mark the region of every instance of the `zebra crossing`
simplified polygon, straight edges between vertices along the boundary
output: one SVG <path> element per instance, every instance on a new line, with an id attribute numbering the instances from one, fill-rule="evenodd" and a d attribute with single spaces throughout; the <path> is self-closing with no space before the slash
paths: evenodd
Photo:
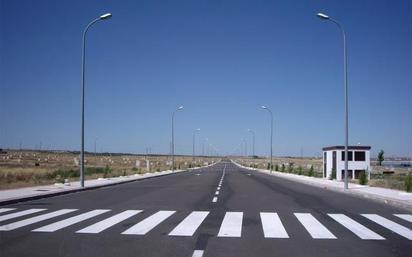
<path id="1" fill-rule="evenodd" d="M 99 219 L 94 223 L 74 232 L 81 234 L 96 234 L 101 233 L 129 219 L 137 217 L 145 210 L 126 210 L 112 215 L 104 220 L 98 217 L 103 214 L 108 214 L 115 211 L 107 209 L 97 209 L 85 212 L 75 209 L 63 209 L 51 211 L 36 208 L 24 210 L 18 210 L 14 208 L 0 208 L 0 232 L 12 231 L 52 219 L 59 219 L 59 220 L 31 230 L 31 232 L 37 232 L 49 233 L 58 231 L 91 219 Z M 386 217 L 376 214 L 360 214 L 355 217 L 350 217 L 345 214 L 333 213 L 328 213 L 331 222 L 335 222 L 348 230 L 361 240 L 387 240 L 383 236 L 355 220 L 364 218 L 382 227 L 384 233 L 393 233 L 412 241 L 412 230 L 407 227 L 396 222 L 396 220 L 412 222 L 412 214 L 394 214 L 390 217 Z M 334 234 L 329 228 L 310 213 L 292 213 L 303 229 L 313 239 L 335 239 L 343 238 Z M 167 235 L 171 237 L 189 237 L 194 235 L 199 229 L 210 214 L 210 211 L 192 211 L 181 220 Z M 177 213 L 177 211 L 169 210 L 160 210 L 139 221 L 121 233 L 123 235 L 136 235 L 143 236 L 148 234 L 155 228 Z M 286 228 L 277 212 L 260 212 L 260 224 L 263 238 L 281 238 L 286 239 L 290 238 Z M 221 221 L 216 237 L 222 237 L 238 238 L 242 237 L 243 219 L 243 212 L 226 212 Z"/>

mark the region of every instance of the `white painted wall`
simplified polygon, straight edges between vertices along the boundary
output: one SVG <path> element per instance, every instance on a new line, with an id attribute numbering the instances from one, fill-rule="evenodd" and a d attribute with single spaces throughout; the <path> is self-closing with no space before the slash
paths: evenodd
<path id="1" fill-rule="evenodd" d="M 326 159 L 327 163 L 326 168 L 326 178 L 330 177 L 332 173 L 333 161 L 333 151 L 336 151 L 336 176 L 339 181 L 344 179 L 344 178 L 341 173 L 342 173 L 341 170 L 344 170 L 344 161 L 342 161 L 342 152 L 344 152 L 344 150 L 334 150 L 324 151 L 325 154 L 326 152 Z M 352 178 L 356 177 L 355 176 L 355 170 L 366 170 L 371 171 L 370 164 L 370 151 L 368 150 L 349 150 L 347 151 L 352 152 L 353 160 L 355 155 L 354 151 L 364 151 L 365 153 L 365 161 L 348 161 L 348 169 L 350 173 L 352 169 Z"/>

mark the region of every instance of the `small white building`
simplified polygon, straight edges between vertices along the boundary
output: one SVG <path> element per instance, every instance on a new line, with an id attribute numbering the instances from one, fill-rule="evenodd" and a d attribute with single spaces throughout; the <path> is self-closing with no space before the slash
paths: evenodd
<path id="1" fill-rule="evenodd" d="M 333 146 L 329 147 L 323 147 L 323 178 L 331 178 L 333 169 L 336 172 L 336 180 L 340 181 L 344 179 L 344 167 L 345 153 L 344 146 Z M 361 171 L 366 171 L 367 175 L 371 170 L 370 165 L 370 146 L 348 146 L 348 180 L 353 178 L 357 179 Z"/>

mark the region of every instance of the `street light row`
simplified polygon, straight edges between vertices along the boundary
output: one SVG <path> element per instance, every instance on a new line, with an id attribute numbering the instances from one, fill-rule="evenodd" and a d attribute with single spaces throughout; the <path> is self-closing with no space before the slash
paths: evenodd
<path id="1" fill-rule="evenodd" d="M 323 13 L 317 13 L 317 15 L 320 19 L 330 21 L 336 24 L 342 33 L 343 43 L 343 59 L 344 87 L 345 115 L 344 119 L 345 123 L 345 153 L 344 176 L 344 188 L 348 190 L 348 95 L 347 72 L 347 57 L 346 34 L 342 26 L 338 21 Z M 95 19 L 88 24 L 83 32 L 82 43 L 82 57 L 81 102 L 81 140 L 80 173 L 81 187 L 84 187 L 84 124 L 85 82 L 85 68 L 86 60 L 85 56 L 86 50 L 86 36 L 89 29 L 92 25 L 99 21 L 108 19 L 112 17 L 112 13 L 106 13 Z M 272 145 L 273 135 L 273 113 L 267 106 L 261 106 L 262 109 L 266 110 L 270 113 L 271 117 L 270 149 L 271 160 L 270 163 L 270 169 L 272 172 L 273 166 L 272 160 L 273 154 L 273 149 Z M 176 111 L 184 110 L 182 105 L 172 113 L 172 171 L 175 167 L 174 162 L 174 115 Z M 200 128 L 193 133 L 193 160 L 195 154 L 194 145 L 196 131 L 200 131 Z M 255 136 L 253 130 L 247 130 L 253 134 L 253 155 L 254 153 L 254 138 Z"/>

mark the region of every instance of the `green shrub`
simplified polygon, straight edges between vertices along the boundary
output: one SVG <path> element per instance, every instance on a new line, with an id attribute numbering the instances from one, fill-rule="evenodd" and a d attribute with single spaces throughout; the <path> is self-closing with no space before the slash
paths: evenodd
<path id="1" fill-rule="evenodd" d="M 366 185 L 368 183 L 368 179 L 365 171 L 361 171 L 359 175 L 359 184 L 364 185 Z"/>
<path id="2" fill-rule="evenodd" d="M 279 171 L 279 165 L 277 163 L 275 166 L 275 171 Z"/>
<path id="3" fill-rule="evenodd" d="M 288 173 L 293 173 L 293 164 L 289 164 L 288 167 Z"/>
<path id="4" fill-rule="evenodd" d="M 406 177 L 404 183 L 405 184 L 405 188 L 406 192 L 411 192 L 412 190 L 412 175 L 410 172 Z"/>
<path id="5" fill-rule="evenodd" d="M 297 170 L 297 174 L 300 175 L 304 174 L 303 173 L 303 169 L 302 166 L 299 166 Z"/>
<path id="6" fill-rule="evenodd" d="M 281 167 L 281 172 L 285 172 L 285 165 L 283 163 Z"/>
<path id="7" fill-rule="evenodd" d="M 136 167 L 133 167 L 132 170 L 133 171 L 137 171 L 140 170 Z"/>
<path id="8" fill-rule="evenodd" d="M 337 179 L 336 178 L 336 170 L 334 169 L 332 169 L 332 172 L 329 178 L 329 180 Z"/>
<path id="9" fill-rule="evenodd" d="M 267 166 L 268 171 L 270 168 L 270 163 L 268 161 Z"/>
<path id="10" fill-rule="evenodd" d="M 112 171 L 112 170 L 107 164 L 104 169 L 103 176 L 105 178 L 109 177 L 109 175 Z"/>
<path id="11" fill-rule="evenodd" d="M 65 178 L 61 175 L 60 174 L 56 176 L 55 181 L 57 183 L 64 183 Z"/>
<path id="12" fill-rule="evenodd" d="M 311 165 L 308 175 L 309 177 L 313 177 L 314 175 L 314 170 L 313 165 Z"/>

